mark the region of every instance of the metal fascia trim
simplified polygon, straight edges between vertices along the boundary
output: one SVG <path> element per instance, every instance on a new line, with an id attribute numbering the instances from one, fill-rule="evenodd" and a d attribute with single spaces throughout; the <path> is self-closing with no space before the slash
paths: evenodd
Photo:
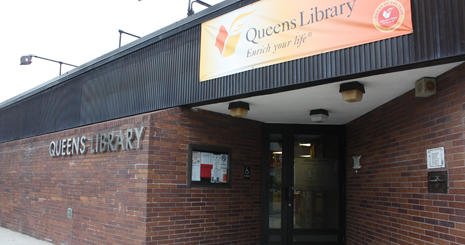
<path id="1" fill-rule="evenodd" d="M 67 81 L 67 77 L 82 71 L 88 68 L 93 69 L 96 64 L 134 47 L 152 39 L 160 36 L 168 32 L 192 22 L 231 5 L 243 0 L 227 0 L 190 16 L 189 16 L 179 21 L 169 25 L 143 37 L 125 45 L 99 57 L 75 68 L 63 74 L 45 82 L 33 88 L 0 103 L 0 110 L 16 103 L 39 93 L 52 87 Z"/>

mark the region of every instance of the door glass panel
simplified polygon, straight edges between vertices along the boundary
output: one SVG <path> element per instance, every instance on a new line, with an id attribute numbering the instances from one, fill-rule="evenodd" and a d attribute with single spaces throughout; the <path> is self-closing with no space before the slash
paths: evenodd
<path id="1" fill-rule="evenodd" d="M 282 189 L 282 134 L 270 134 L 270 171 L 269 176 L 270 180 L 269 193 L 269 229 L 281 229 L 282 219 L 281 215 L 282 213 L 281 207 Z M 276 237 L 276 233 L 274 236 L 269 238 L 272 240 L 281 240 L 280 237 Z"/>
<path id="2" fill-rule="evenodd" d="M 322 230 L 334 230 L 338 229 L 338 139 L 337 135 L 308 135 L 298 134 L 294 136 L 294 195 L 293 228 L 296 230 L 313 229 Z M 306 241 L 305 235 L 299 234 L 301 232 L 294 232 L 294 241 Z M 309 241 L 316 238 L 308 236 Z M 331 235 L 329 238 L 324 238 L 330 240 L 334 239 Z"/>
<path id="3" fill-rule="evenodd" d="M 338 243 L 340 233 L 339 228 L 339 162 L 339 135 L 288 134 L 296 129 L 291 129 L 287 132 L 269 133 L 269 148 L 268 157 L 265 156 L 263 165 L 266 173 L 266 198 L 263 202 L 265 219 L 263 224 L 265 244 L 297 245 L 304 244 L 324 244 L 333 245 Z"/>

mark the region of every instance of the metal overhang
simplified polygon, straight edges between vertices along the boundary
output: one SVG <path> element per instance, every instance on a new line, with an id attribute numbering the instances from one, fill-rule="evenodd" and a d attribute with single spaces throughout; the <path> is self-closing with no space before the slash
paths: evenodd
<path id="1" fill-rule="evenodd" d="M 61 75 L 43 83 L 33 88 L 0 103 L 0 110 L 32 96 L 87 72 L 102 66 L 115 60 L 141 49 L 193 27 L 200 24 L 205 21 L 212 19 L 233 10 L 257 1 L 259 0 L 225 0 L 225 1 L 215 5 L 200 12 L 169 25 L 119 48 L 86 63 Z"/>

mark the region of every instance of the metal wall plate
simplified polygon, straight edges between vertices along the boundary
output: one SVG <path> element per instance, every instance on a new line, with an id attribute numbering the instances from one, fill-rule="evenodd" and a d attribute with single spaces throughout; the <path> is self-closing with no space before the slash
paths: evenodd
<path id="1" fill-rule="evenodd" d="M 442 171 L 428 172 L 428 193 L 448 193 L 448 174 L 447 169 L 446 171 Z"/>
<path id="2" fill-rule="evenodd" d="M 440 148 L 428 149 L 427 152 L 427 168 L 429 169 L 440 168 L 444 168 L 445 166 L 445 160 L 444 147 L 438 147 Z"/>

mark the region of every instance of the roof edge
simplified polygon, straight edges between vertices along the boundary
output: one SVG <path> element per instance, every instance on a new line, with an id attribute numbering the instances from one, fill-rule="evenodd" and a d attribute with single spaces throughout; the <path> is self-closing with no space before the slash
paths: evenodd
<path id="1" fill-rule="evenodd" d="M 136 40 L 90 61 L 79 66 L 65 73 L 47 81 L 41 84 L 15 96 L 0 103 L 0 110 L 33 96 L 50 88 L 60 84 L 66 82 L 68 77 L 72 78 L 72 75 L 89 68 L 98 63 L 124 52 L 141 44 L 175 29 L 186 25 L 196 20 L 204 17 L 243 0 L 225 0 L 225 1 L 203 10 L 193 15 L 180 20 Z"/>

